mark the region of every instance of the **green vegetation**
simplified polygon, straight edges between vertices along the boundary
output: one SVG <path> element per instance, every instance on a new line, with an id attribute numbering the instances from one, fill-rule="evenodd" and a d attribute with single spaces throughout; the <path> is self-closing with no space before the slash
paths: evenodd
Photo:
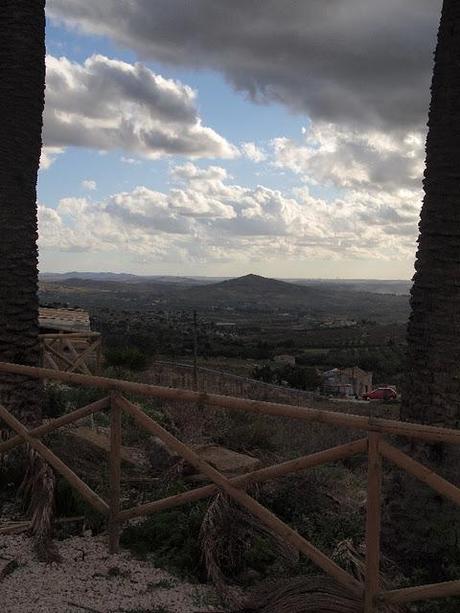
<path id="1" fill-rule="evenodd" d="M 130 525 L 122 533 L 121 544 L 128 548 L 140 557 L 151 560 L 155 565 L 162 567 L 176 574 L 180 577 L 196 581 L 205 581 L 205 574 L 201 561 L 201 553 L 199 543 L 199 534 L 205 511 L 206 503 L 195 503 L 195 504 L 156 513 L 137 525 Z M 171 495 L 185 491 L 184 486 L 179 482 L 165 492 L 162 492 L 161 496 Z"/>
<path id="2" fill-rule="evenodd" d="M 287 365 L 281 366 L 273 366 L 268 363 L 263 366 L 256 367 L 252 374 L 253 378 L 261 380 L 265 382 L 280 385 L 287 384 L 289 387 L 306 390 L 315 390 L 321 385 L 321 376 L 317 369 L 312 367 L 303 367 Z"/>
<path id="3" fill-rule="evenodd" d="M 325 368 L 360 365 L 364 368 L 371 366 L 382 380 L 400 370 L 402 346 L 405 342 L 405 323 L 408 311 L 407 297 L 348 290 L 336 285 L 304 286 L 251 276 L 219 284 L 193 287 L 163 283 L 147 282 L 127 283 L 73 279 L 59 283 L 46 283 L 42 288 L 42 301 L 66 302 L 69 296 L 90 311 L 93 328 L 103 334 L 107 365 L 117 369 L 142 370 L 157 356 L 173 361 L 192 360 L 194 344 L 193 309 L 198 311 L 197 339 L 198 357 L 210 366 L 220 358 L 256 361 L 258 366 L 280 354 L 288 353 L 296 358 L 296 365 Z"/>
<path id="4" fill-rule="evenodd" d="M 396 472 L 395 477 L 390 483 L 388 511 L 392 520 L 384 528 L 384 539 L 390 542 L 391 555 L 401 570 L 407 586 L 455 580 L 460 576 L 460 550 L 458 545 L 460 537 L 459 509 L 454 504 L 427 487 L 422 485 L 413 478 L 401 472 Z M 419 603 L 417 610 L 426 613 L 455 613 L 459 611 L 460 598 L 428 603 Z M 451 481 L 455 481 L 456 468 L 453 468 L 451 475 L 446 475 Z M 418 509 L 423 509 L 423 513 L 417 513 Z M 393 523 L 397 516 L 398 524 Z M 432 466 L 439 472 L 439 467 Z M 429 463 L 425 458 L 424 463 Z"/>
<path id="5" fill-rule="evenodd" d="M 122 544 L 141 557 L 184 578 L 202 582 L 206 580 L 206 569 L 203 563 L 203 554 L 210 566 L 217 564 L 223 576 L 246 583 L 265 577 L 315 571 L 313 566 L 305 559 L 285 558 L 278 542 L 253 519 L 243 511 L 233 505 L 215 508 L 216 503 L 211 500 L 156 513 L 146 519 L 140 524 L 127 526 L 122 535 Z M 285 478 L 275 485 L 261 486 L 257 497 L 281 518 L 330 555 L 341 540 L 352 538 L 357 544 L 363 540 L 364 519 L 350 503 L 339 505 L 328 495 L 332 487 L 339 490 L 350 487 L 350 472 L 340 465 L 330 468 L 318 469 L 307 474 Z M 165 490 L 157 491 L 157 497 L 176 494 L 188 489 L 178 480 Z"/>
<path id="6" fill-rule="evenodd" d="M 354 477 L 341 463 L 331 466 L 323 466 L 300 475 L 292 475 L 278 481 L 274 487 L 263 489 L 262 500 L 272 511 L 322 550 L 331 554 L 339 542 L 349 539 L 358 544 L 364 540 L 364 517 L 358 512 L 353 498 L 362 486 L 360 479 Z M 345 495 L 345 499 L 339 504 L 340 497 Z"/>
<path id="7" fill-rule="evenodd" d="M 93 388 L 81 386 L 69 386 L 58 383 L 49 382 L 44 387 L 43 416 L 47 418 L 55 418 L 72 411 L 78 408 L 92 403 L 102 398 L 107 395 L 107 391 L 97 388 Z"/>
<path id="8" fill-rule="evenodd" d="M 254 415 L 241 412 L 233 415 L 225 424 L 221 431 L 216 433 L 214 437 L 216 443 L 223 445 L 235 451 L 245 452 L 258 450 L 261 451 L 274 451 L 275 448 L 273 424 L 263 416 Z"/>
<path id="9" fill-rule="evenodd" d="M 92 508 L 68 483 L 64 478 L 58 477 L 56 482 L 55 501 L 56 515 L 59 517 L 75 517 L 84 516 L 86 526 L 91 529 L 94 533 L 99 533 L 106 529 L 106 518 Z M 68 526 L 61 530 L 65 536 L 68 536 L 69 530 L 81 528 L 78 524 Z"/>
<path id="10" fill-rule="evenodd" d="M 373 372 L 375 383 L 399 384 L 405 361 L 405 325 L 387 309 L 385 317 L 362 308 L 362 317 L 341 324 L 333 302 L 327 317 L 295 301 L 288 307 L 242 303 L 237 291 L 230 302 L 226 300 L 204 306 L 198 317 L 198 354 L 200 366 L 237 372 L 271 384 L 314 391 L 320 383 L 319 371 L 337 367 L 357 366 Z M 266 578 L 317 574 L 317 569 L 305 558 L 296 559 L 283 555 L 275 538 L 246 519 L 240 508 L 232 507 L 228 515 L 215 513 L 215 499 L 156 513 L 138 524 L 127 526 L 122 535 L 122 544 L 140 556 L 194 582 L 236 583 L 246 587 Z M 358 457 L 258 486 L 252 495 L 331 557 L 341 542 L 350 540 L 357 551 L 364 540 L 365 516 L 362 502 L 366 484 L 365 463 Z M 217 411 L 193 404 L 143 400 L 143 409 L 184 441 L 217 444 L 258 458 L 266 465 L 350 441 L 351 434 L 318 424 L 301 425 L 291 420 L 245 413 Z M 193 321 L 191 309 L 167 308 L 165 304 L 138 309 L 137 295 L 128 308 L 118 309 L 120 294 L 115 293 L 109 306 L 101 306 L 95 294 L 92 314 L 95 327 L 104 334 L 107 375 L 136 380 L 148 376 L 142 372 L 155 358 L 190 363 L 193 355 Z M 384 513 L 384 552 L 395 564 L 384 570 L 397 586 L 456 579 L 460 571 L 456 514 L 434 495 L 422 500 L 429 521 L 412 521 L 409 508 L 390 509 L 391 504 L 420 497 L 419 488 L 406 498 L 400 492 L 408 486 L 405 480 L 397 492 L 388 491 L 393 482 L 389 475 L 385 481 L 386 508 L 398 521 L 390 523 Z M 152 473 L 164 486 L 146 484 L 129 488 L 133 502 L 156 499 L 188 490 L 192 485 L 187 481 L 188 467 L 182 465 Z M 99 390 L 47 385 L 45 415 L 55 417 L 104 396 Z M 84 514 L 95 531 L 100 529 L 80 499 L 63 483 L 58 482 L 58 513 L 65 516 Z M 129 416 L 123 415 L 124 443 L 148 449 L 148 437 Z M 418 612 L 451 613 L 458 610 L 458 601 L 418 604 Z M 415 537 L 406 542 L 399 532 L 405 516 Z M 284 353 L 295 358 L 295 367 L 272 359 Z M 150 585 L 149 590 L 169 589 L 167 582 Z M 106 414 L 95 417 L 98 425 L 109 425 Z M 340 405 L 342 410 L 360 411 L 358 406 Z M 326 400 L 316 401 L 318 407 L 331 409 Z M 424 544 L 435 541 L 429 553 Z M 265 399 L 276 399 L 271 390 Z M 174 383 L 179 385 L 185 368 Z"/>
<path id="11" fill-rule="evenodd" d="M 362 459 L 356 458 L 352 461 L 340 462 L 259 486 L 254 493 L 262 503 L 328 555 L 332 555 L 339 544 L 349 538 L 356 548 L 363 542 L 365 522 L 363 508 L 359 504 L 365 485 L 365 471 Z M 207 439 L 234 450 L 255 455 L 270 463 L 344 442 L 333 437 L 340 434 L 320 425 L 303 429 L 291 421 L 244 413 L 214 413 L 203 408 L 170 406 L 158 400 L 143 400 L 143 409 L 181 438 L 199 440 L 205 432 Z M 212 502 L 205 500 L 194 504 L 154 514 L 141 523 L 128 526 L 122 534 L 122 545 L 156 565 L 194 582 L 207 582 L 210 576 L 209 559 L 203 556 L 203 526 Z M 437 498 L 428 494 L 423 503 L 433 521 L 411 523 L 418 537 L 406 543 L 399 533 L 400 523 L 384 535 L 384 553 L 397 564 L 389 576 L 399 585 L 456 579 L 460 570 L 455 512 Z M 215 560 L 216 568 L 211 577 L 218 581 L 221 576 L 244 587 L 249 587 L 263 579 L 315 574 L 317 570 L 304 556 L 297 560 L 285 557 L 272 536 L 243 519 L 234 522 L 236 515 L 234 510 L 229 520 L 215 523 L 213 538 L 221 549 Z M 46 389 L 46 409 L 49 415 L 57 416 L 104 395 L 98 390 L 88 390 L 50 384 Z M 87 525 L 96 533 L 105 529 L 105 519 L 90 510 L 81 498 L 73 492 L 64 480 L 59 479 L 57 485 L 57 512 L 59 516 L 85 516 Z M 186 491 L 191 487 L 173 472 L 168 477 L 168 487 L 141 487 L 142 498 L 150 500 Z M 143 447 L 147 435 L 136 426 L 129 416 L 123 415 L 124 443 Z M 458 610 L 458 600 L 422 604 L 417 608 L 424 613 L 453 613 Z M 305 372 L 314 376 L 314 367 L 289 367 L 273 364 L 258 373 L 273 375 L 276 368 L 278 377 Z M 159 582 L 148 586 L 151 591 L 172 588 L 171 582 Z M 424 545 L 428 539 L 435 542 L 434 556 L 427 557 Z M 57 531 L 57 536 L 65 536 L 73 532 L 69 527 Z M 390 500 L 407 500 L 389 493 Z M 420 548 L 414 553 L 413 542 L 419 542 Z M 371 359 L 380 357 L 367 351 L 367 357 Z M 418 488 L 412 495 L 420 500 L 420 492 Z M 108 418 L 103 414 L 98 417 L 99 423 Z M 410 509 L 399 509 L 408 516 Z M 228 530 L 233 521 L 237 528 Z M 390 345 L 387 352 L 396 350 Z"/>
<path id="12" fill-rule="evenodd" d="M 137 371 L 145 369 L 149 363 L 149 359 L 148 355 L 137 347 L 128 346 L 117 348 L 108 348 L 105 352 L 105 362 L 107 366 L 117 368 L 127 369 L 133 371 Z"/>

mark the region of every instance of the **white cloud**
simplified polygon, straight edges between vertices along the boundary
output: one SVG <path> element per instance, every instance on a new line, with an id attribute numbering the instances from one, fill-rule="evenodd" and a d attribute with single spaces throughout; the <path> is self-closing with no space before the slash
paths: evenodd
<path id="1" fill-rule="evenodd" d="M 293 260 L 309 258 L 385 260 L 406 257 L 412 253 L 416 234 L 420 199 L 420 190 L 399 189 L 393 192 L 380 192 L 362 187 L 346 190 L 342 196 L 329 201 L 313 196 L 307 185 L 285 192 L 262 186 L 251 188 L 232 183 L 225 169 L 214 165 L 203 169 L 189 163 L 172 168 L 171 177 L 176 184 L 167 192 L 160 192 L 141 186 L 131 191 L 118 193 L 101 202 L 93 202 L 83 198 L 62 199 L 56 209 L 40 207 L 40 248 L 67 251 L 83 251 L 94 254 L 102 252 L 120 252 L 151 261 L 165 260 L 190 263 L 241 262 Z"/>
<path id="2" fill-rule="evenodd" d="M 58 155 L 64 152 L 64 148 L 56 147 L 44 146 L 41 151 L 40 164 L 40 170 L 48 170 L 55 161 Z"/>
<path id="3" fill-rule="evenodd" d="M 374 130 L 370 131 L 352 129 L 320 122 L 311 124 L 304 132 L 304 137 L 301 143 L 288 138 L 277 138 L 272 141 L 274 164 L 281 168 L 290 170 L 302 176 L 303 180 L 313 184 L 332 185 L 341 188 L 363 188 L 374 190 L 397 190 L 403 187 L 414 189 L 420 187 L 424 163 L 424 133 L 413 132 L 390 134 Z"/>
<path id="4" fill-rule="evenodd" d="M 97 185 L 96 181 L 87 179 L 88 180 L 83 180 L 81 184 L 83 189 L 87 190 L 92 191 L 96 190 L 97 186 Z"/>
<path id="5" fill-rule="evenodd" d="M 61 149 L 70 145 L 92 148 L 102 151 L 119 149 L 152 159 L 170 155 L 182 155 L 194 158 L 230 158 L 238 155 L 237 149 L 211 128 L 203 125 L 196 106 L 196 92 L 181 82 L 165 78 L 153 72 L 141 63 L 132 64 L 98 55 L 93 55 L 80 64 L 65 58 L 47 57 L 46 100 L 44 120 L 44 141 L 47 146 Z"/>
<path id="6" fill-rule="evenodd" d="M 266 155 L 255 143 L 251 142 L 242 143 L 241 148 L 243 155 L 250 160 L 256 163 L 259 163 L 266 160 Z"/>

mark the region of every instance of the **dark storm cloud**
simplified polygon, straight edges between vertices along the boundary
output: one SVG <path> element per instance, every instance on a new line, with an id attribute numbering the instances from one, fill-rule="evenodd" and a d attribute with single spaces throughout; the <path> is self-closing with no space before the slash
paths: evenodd
<path id="1" fill-rule="evenodd" d="M 296 111 L 308 113 L 315 119 L 337 122 L 356 123 L 387 129 L 421 127 L 426 117 L 433 51 L 442 0 L 192 0 L 96 0 L 48 0 L 49 15 L 76 25 L 89 32 L 109 35 L 120 44 L 135 49 L 141 57 L 175 65 L 213 68 L 223 73 L 236 89 L 246 92 L 258 101 L 279 101 Z"/>

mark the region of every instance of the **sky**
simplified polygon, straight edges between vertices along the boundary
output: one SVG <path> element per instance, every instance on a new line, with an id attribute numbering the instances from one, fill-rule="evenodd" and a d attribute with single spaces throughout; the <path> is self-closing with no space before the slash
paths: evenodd
<path id="1" fill-rule="evenodd" d="M 47 0 L 47 69 L 42 158 L 38 184 L 40 268 L 41 272 L 105 271 L 152 275 L 236 276 L 251 273 L 284 278 L 410 278 L 413 272 L 420 208 L 430 81 L 442 0 L 154 0 Z"/>

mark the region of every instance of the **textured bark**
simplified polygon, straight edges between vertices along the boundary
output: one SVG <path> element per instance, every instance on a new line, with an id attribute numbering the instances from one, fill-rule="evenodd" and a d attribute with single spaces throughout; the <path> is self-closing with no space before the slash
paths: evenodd
<path id="1" fill-rule="evenodd" d="M 431 91 L 432 95 L 428 123 L 429 128 L 426 146 L 425 194 L 419 226 L 420 233 L 411 298 L 412 309 L 408 329 L 408 365 L 401 412 L 402 418 L 414 421 L 458 427 L 460 419 L 460 1 L 444 0 L 438 37 Z M 384 524 L 383 541 L 391 544 L 391 555 L 405 574 L 413 574 L 417 568 L 420 584 L 457 579 L 455 571 L 460 561 L 458 548 L 460 519 L 460 509 L 430 490 L 423 488 L 410 476 L 396 472 L 394 478 L 387 486 L 387 510 L 390 520 Z M 415 446 L 409 454 L 458 485 L 459 448 L 439 445 Z M 416 522 L 414 514 L 414 499 L 417 503 Z"/>
<path id="2" fill-rule="evenodd" d="M 439 423 L 454 427 L 459 425 L 460 417 L 460 2 L 456 0 L 444 0 L 435 59 L 435 63 L 431 90 L 432 94 L 428 125 L 429 129 L 426 147 L 426 167 L 424 181 L 425 194 L 419 226 L 420 231 L 413 286 L 411 293 L 411 314 L 408 329 L 408 361 L 407 378 L 403 395 L 402 414 L 403 418 L 426 423 Z"/>
<path id="3" fill-rule="evenodd" d="M 0 106 L 2 126 L 0 148 L 0 360 L 29 365 L 39 365 L 37 215 L 36 188 L 42 142 L 41 138 L 45 85 L 45 0 L 0 0 Z M 50 539 L 53 510 L 55 478 L 51 468 L 30 448 L 28 454 L 28 468 L 23 487 L 32 518 L 32 528 L 39 557 L 48 561 L 60 559 Z M 22 423 L 30 427 L 41 422 L 41 382 L 3 373 L 0 378 L 0 400 Z"/>
<path id="4" fill-rule="evenodd" d="M 45 74 L 45 0 L 2 0 L 0 4 L 0 105 L 2 126 L 0 146 L 0 360 L 32 365 L 37 365 L 39 360 L 38 327 L 38 282 L 36 188 L 41 146 L 42 119 L 44 104 Z M 33 424 L 40 421 L 40 383 L 22 378 L 2 375 L 0 382 L 0 398 L 23 423 Z"/>

